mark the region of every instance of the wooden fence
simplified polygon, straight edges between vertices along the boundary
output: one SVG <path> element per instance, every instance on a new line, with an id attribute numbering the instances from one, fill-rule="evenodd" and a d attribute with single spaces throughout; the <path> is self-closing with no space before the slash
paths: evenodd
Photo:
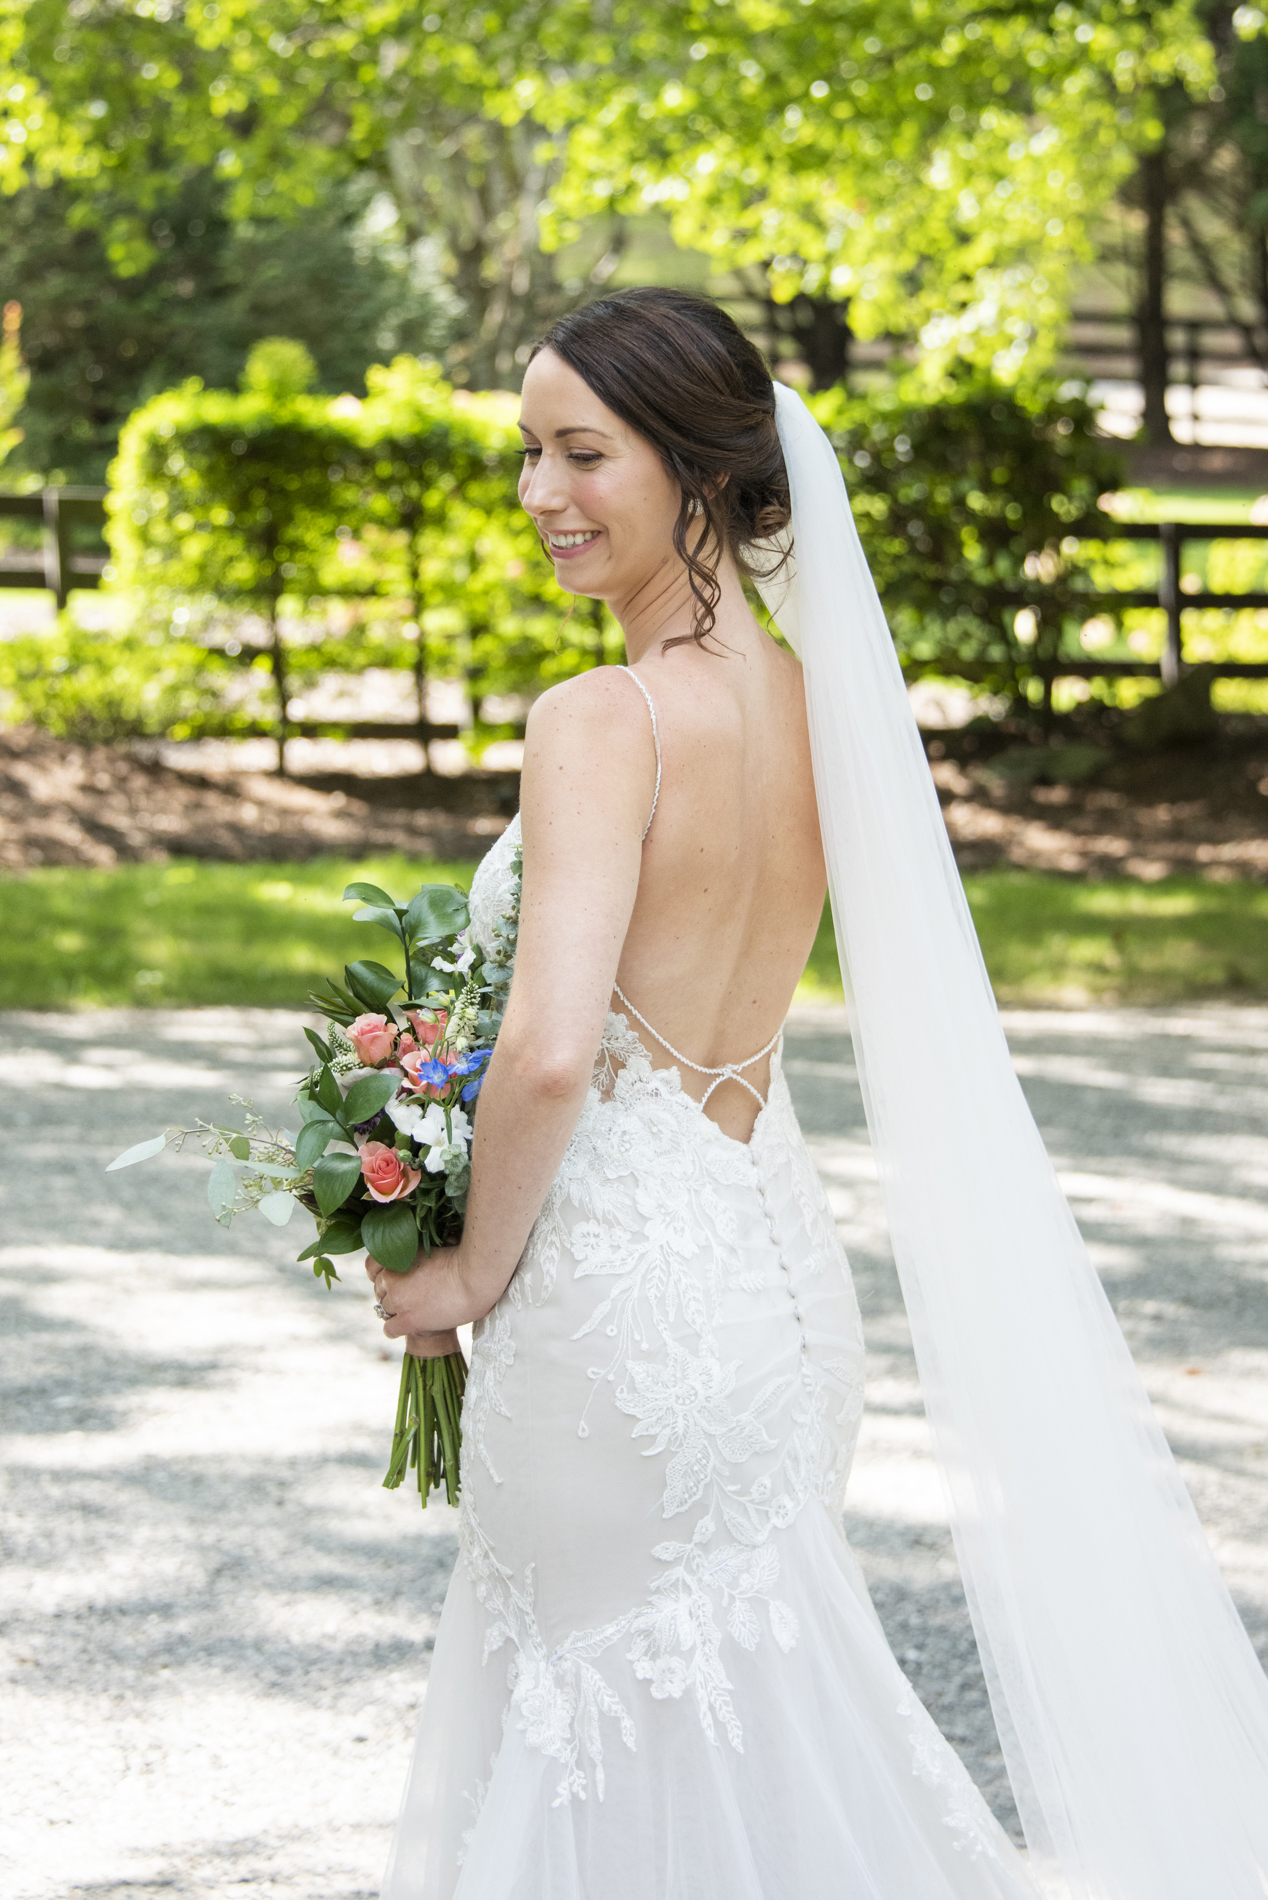
<path id="1" fill-rule="evenodd" d="M 1055 678 L 1156 677 L 1165 685 L 1176 684 L 1184 669 L 1183 615 L 1186 610 L 1268 608 L 1268 592 L 1184 592 L 1180 586 L 1184 544 L 1227 539 L 1268 540 L 1268 525 L 1174 523 L 1142 524 L 1114 523 L 1099 515 L 1069 528 L 1081 541 L 1156 541 L 1161 551 L 1159 580 L 1156 588 L 1079 592 L 1078 604 L 1089 615 L 1131 607 L 1161 608 L 1168 618 L 1164 646 L 1160 661 L 1120 661 L 1035 654 L 1029 663 L 1049 694 Z M 86 551 L 75 546 L 76 530 L 95 530 L 99 540 L 104 524 L 104 489 L 65 486 L 24 495 L 0 494 L 0 517 L 41 524 L 41 552 L 0 554 L 0 587 L 48 589 L 62 607 L 72 589 L 98 587 L 107 558 L 104 551 Z M 299 721 L 289 731 L 304 737 L 417 738 L 423 740 L 458 737 L 459 725 L 415 722 Z M 1268 678 L 1268 663 L 1223 662 L 1209 668 L 1215 678 Z M 1011 597 L 1005 589 L 994 596 L 1005 606 Z"/>

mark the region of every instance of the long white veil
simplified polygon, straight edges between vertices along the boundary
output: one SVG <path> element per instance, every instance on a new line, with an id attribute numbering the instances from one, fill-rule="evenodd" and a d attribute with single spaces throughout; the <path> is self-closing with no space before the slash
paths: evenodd
<path id="1" fill-rule="evenodd" d="M 1036 1866 L 1057 1863 L 1075 1900 L 1264 1900 L 1268 1893 L 1268 1684 L 1236 1613 L 1016 1080 L 904 684 L 831 445 L 795 391 L 776 384 L 779 428 L 791 484 L 794 570 L 762 589 L 776 621 L 804 663 L 815 773 L 837 934 L 866 1109 L 962 1573 L 1013 1789 Z"/>

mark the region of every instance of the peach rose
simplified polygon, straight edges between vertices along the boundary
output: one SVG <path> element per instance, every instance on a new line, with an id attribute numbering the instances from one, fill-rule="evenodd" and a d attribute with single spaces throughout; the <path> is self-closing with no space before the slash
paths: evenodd
<path id="1" fill-rule="evenodd" d="M 347 1033 L 361 1062 L 370 1068 L 390 1058 L 395 1047 L 397 1032 L 383 1014 L 362 1014 L 348 1028 Z"/>
<path id="2" fill-rule="evenodd" d="M 421 1047 L 431 1049 L 443 1035 L 447 1024 L 448 1011 L 437 1011 L 435 1021 L 429 1020 L 418 1011 L 407 1011 L 406 1013 Z"/>
<path id="3" fill-rule="evenodd" d="M 399 1199 L 411 1192 L 421 1179 L 421 1172 L 407 1165 L 396 1149 L 378 1141 L 368 1141 L 360 1147 L 361 1171 L 371 1198 L 381 1203 L 389 1203 Z"/>

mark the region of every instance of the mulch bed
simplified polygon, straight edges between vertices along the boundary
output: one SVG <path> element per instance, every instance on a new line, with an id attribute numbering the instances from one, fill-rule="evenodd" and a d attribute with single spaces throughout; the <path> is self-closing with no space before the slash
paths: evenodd
<path id="1" fill-rule="evenodd" d="M 1268 880 L 1268 719 L 1229 720 L 1213 742 L 1145 757 L 1113 756 L 1087 783 L 1064 783 L 1040 770 L 1029 783 L 1004 769 L 1026 754 L 1002 734 L 980 735 L 967 731 L 926 736 L 932 769 L 958 863 L 964 871 L 1008 865 L 1090 879 L 1125 877 L 1151 881 L 1166 876 L 1197 876 L 1213 881 Z"/>
<path id="2" fill-rule="evenodd" d="M 286 861 L 398 851 L 447 859 L 479 857 L 501 831 L 517 803 L 514 774 L 475 774 L 463 779 L 326 777 L 303 783 L 261 774 L 202 774 L 167 768 L 123 747 L 80 747 L 21 726 L 0 730 L 0 870 L 12 873 L 43 865 L 109 866 L 181 856 L 224 861 Z M 1017 757 L 1016 735 L 963 731 L 926 735 L 933 771 L 958 862 L 965 871 L 1008 865 L 1084 878 L 1188 876 L 1268 881 L 1268 721 L 1229 721 L 1217 741 L 1149 758 L 1115 758 L 1087 783 L 1046 782 L 1042 766 L 1028 782 L 1006 772 L 1007 756 Z"/>
<path id="3" fill-rule="evenodd" d="M 367 797 L 352 794 L 353 779 L 319 787 L 262 774 L 199 774 L 152 763 L 123 747 L 73 745 L 31 727 L 0 729 L 0 871 L 15 872 L 38 866 L 84 866 L 102 868 L 179 856 L 222 861 L 302 861 L 323 855 L 355 856 L 396 851 L 447 860 L 480 857 L 504 827 L 514 806 L 502 787 L 474 777 L 464 795 L 454 796 L 454 781 L 437 781 L 429 797 L 426 779 L 409 780 L 383 804 L 384 782 L 363 781 Z"/>

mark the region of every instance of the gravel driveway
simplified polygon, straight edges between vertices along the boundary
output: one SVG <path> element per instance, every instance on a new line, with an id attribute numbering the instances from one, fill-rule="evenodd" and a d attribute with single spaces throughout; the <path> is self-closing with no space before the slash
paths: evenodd
<path id="1" fill-rule="evenodd" d="M 202 1195 L 207 1163 L 192 1153 L 103 1178 L 105 1160 L 166 1123 L 218 1111 L 232 1089 L 282 1116 L 305 1058 L 298 1018 L 285 1012 L 212 1010 L 0 1017 L 5 1128 L 3 1210 L 5 1572 L 0 1583 L 0 1667 L 6 1681 L 0 1759 L 0 1895 L 5 1900 L 136 1900 L 161 1893 L 220 1900 L 368 1900 L 376 1893 L 455 1540 L 452 1513 L 378 1488 L 397 1381 L 358 1266 L 330 1293 L 292 1263 L 299 1227 L 279 1233 L 256 1219 L 217 1229 Z M 1268 1008 L 1008 1014 L 1007 1026 L 1019 1071 L 1260 1654 L 1268 1655 Z M 871 1352 L 869 1407 L 850 1497 L 849 1524 L 892 1641 L 918 1689 L 1007 1819 L 1009 1803 L 959 1587 L 882 1223 L 842 1013 L 805 1010 L 789 1029 L 789 1078 L 854 1260 Z"/>

